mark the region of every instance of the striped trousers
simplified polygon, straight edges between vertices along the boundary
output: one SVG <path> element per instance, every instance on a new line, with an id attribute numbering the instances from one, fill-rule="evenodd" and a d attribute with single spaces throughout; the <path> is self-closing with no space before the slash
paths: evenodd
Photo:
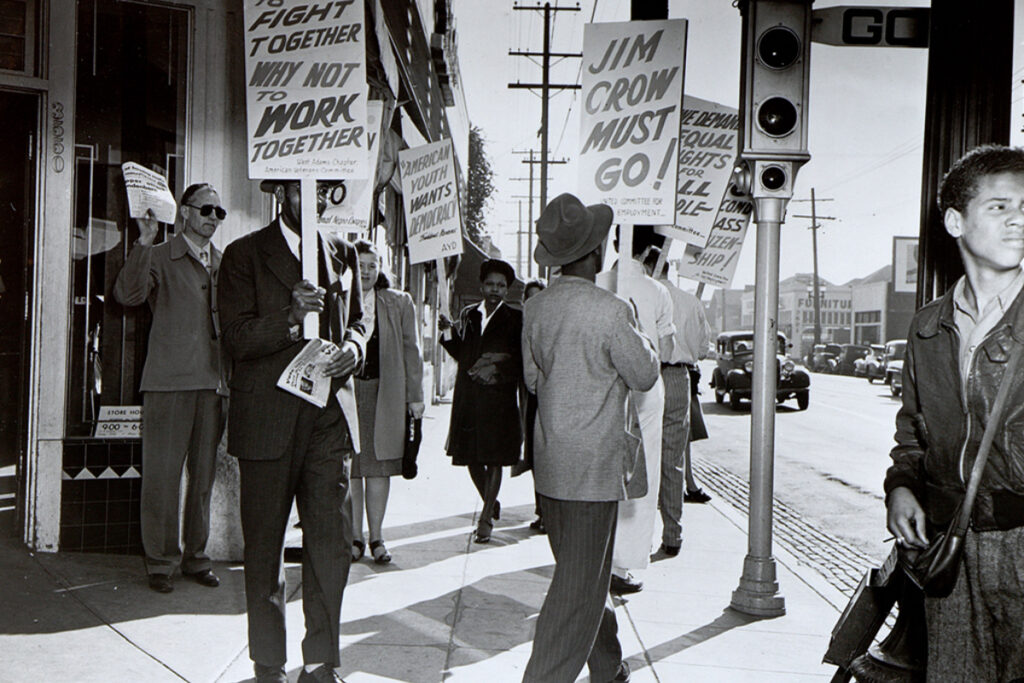
<path id="1" fill-rule="evenodd" d="M 541 509 L 555 561 L 555 572 L 537 620 L 532 653 L 523 678 L 523 683 L 573 683 L 586 662 L 591 680 L 595 683 L 610 681 L 617 675 L 622 653 L 617 634 L 617 622 L 609 594 L 612 554 L 618 507 L 617 501 L 565 501 L 539 495 Z"/>

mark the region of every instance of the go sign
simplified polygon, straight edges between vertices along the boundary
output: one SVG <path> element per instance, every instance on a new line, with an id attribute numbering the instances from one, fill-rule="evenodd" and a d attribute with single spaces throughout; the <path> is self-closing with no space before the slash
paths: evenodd
<path id="1" fill-rule="evenodd" d="M 842 46 L 907 47 L 928 48 L 929 33 L 930 7 L 895 7 L 835 6 L 812 11 L 812 40 L 819 43 Z"/>

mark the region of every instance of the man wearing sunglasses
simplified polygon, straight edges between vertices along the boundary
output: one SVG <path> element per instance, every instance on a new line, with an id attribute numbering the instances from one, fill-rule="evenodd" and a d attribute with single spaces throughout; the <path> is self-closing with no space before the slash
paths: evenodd
<path id="1" fill-rule="evenodd" d="M 182 195 L 179 207 L 181 229 L 159 245 L 154 246 L 159 224 L 151 212 L 137 221 L 140 233 L 113 287 L 116 300 L 127 307 L 148 302 L 153 316 L 140 390 L 143 394 L 143 459 L 141 501 L 141 529 L 150 589 L 166 594 L 173 590 L 171 575 L 179 565 L 183 574 L 210 588 L 220 585 L 205 550 L 209 532 L 210 493 L 214 479 L 216 453 L 224 425 L 223 397 L 228 395 L 222 369 L 215 287 L 221 254 L 209 241 L 226 215 L 215 188 L 205 182 L 189 186 Z M 185 465 L 189 473 L 184 515 L 184 550 L 179 537 L 180 480 Z"/>

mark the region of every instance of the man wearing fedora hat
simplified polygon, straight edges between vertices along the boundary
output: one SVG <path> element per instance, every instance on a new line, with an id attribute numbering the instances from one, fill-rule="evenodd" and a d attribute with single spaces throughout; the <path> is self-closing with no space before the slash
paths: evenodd
<path id="1" fill-rule="evenodd" d="M 533 258 L 542 266 L 560 266 L 562 275 L 525 305 L 522 339 L 524 374 L 528 389 L 536 394 L 538 407 L 534 433 L 534 479 L 555 562 L 555 572 L 537 622 L 532 652 L 523 682 L 572 682 L 587 662 L 591 682 L 629 681 L 629 667 L 622 659 L 614 611 L 608 593 L 619 500 L 646 494 L 646 478 L 635 469 L 642 464 L 638 438 L 627 428 L 627 398 L 630 390 L 648 391 L 659 378 L 660 363 L 650 340 L 640 333 L 632 306 L 594 283 L 601 268 L 603 245 L 612 221 L 612 209 L 604 204 L 586 206 L 571 194 L 560 194 L 545 208 L 537 224 L 538 242 Z"/>
<path id="2" fill-rule="evenodd" d="M 239 459 L 241 520 L 244 540 L 245 581 L 250 653 L 258 682 L 284 682 L 286 678 L 285 589 L 282 568 L 282 548 L 293 499 L 297 501 L 303 532 L 302 563 L 305 633 L 302 648 L 305 666 L 298 679 L 300 683 L 340 681 L 334 669 L 338 664 L 340 611 L 351 560 L 350 506 L 346 503 L 351 455 L 357 445 L 348 428 L 358 420 L 341 400 L 342 392 L 353 391 L 351 375 L 364 355 L 365 339 L 357 256 L 353 245 L 335 236 L 321 237 L 318 284 L 301 278 L 301 202 L 299 181 L 262 181 L 261 190 L 273 193 L 281 208 L 281 216 L 262 229 L 238 239 L 226 248 L 221 265 L 218 297 L 225 345 L 235 364 L 229 386 L 234 390 L 229 410 L 228 452 Z M 331 401 L 322 409 L 277 387 L 278 377 L 304 346 L 300 324 L 309 311 L 321 314 L 320 337 L 334 341 L 340 348 L 324 371 L 333 378 Z"/>

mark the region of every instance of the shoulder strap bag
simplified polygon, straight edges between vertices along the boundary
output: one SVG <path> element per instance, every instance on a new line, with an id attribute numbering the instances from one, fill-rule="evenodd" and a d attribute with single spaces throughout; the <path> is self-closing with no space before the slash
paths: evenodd
<path id="1" fill-rule="evenodd" d="M 970 522 L 972 511 L 982 476 L 996 431 L 1000 425 L 1012 380 L 1016 373 L 1021 353 L 1019 345 L 1014 344 L 1000 383 L 995 401 L 972 469 L 965 495 L 947 529 L 939 533 L 925 550 L 899 546 L 899 563 L 905 574 L 916 587 L 929 597 L 947 597 L 952 591 L 958 578 L 963 550 L 963 541 Z"/>

